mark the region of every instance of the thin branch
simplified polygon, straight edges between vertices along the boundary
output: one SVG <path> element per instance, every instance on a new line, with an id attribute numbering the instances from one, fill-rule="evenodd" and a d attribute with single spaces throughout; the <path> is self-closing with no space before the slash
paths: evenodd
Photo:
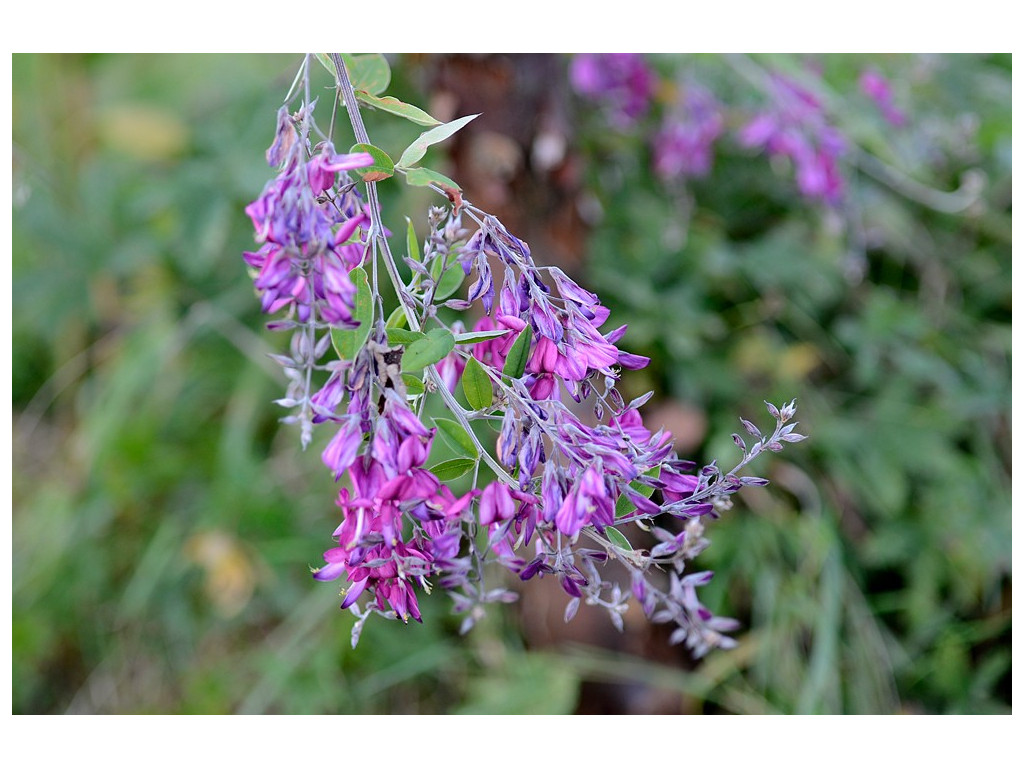
<path id="1" fill-rule="evenodd" d="M 375 182 L 366 181 L 369 214 L 371 221 L 370 238 L 379 244 L 380 252 L 399 301 L 405 313 L 411 330 L 419 331 L 421 327 L 408 293 L 398 273 L 396 264 L 387 239 L 381 218 L 379 200 Z M 464 410 L 448 389 L 434 365 L 428 365 L 427 371 L 437 390 L 444 400 L 446 405 L 470 437 L 482 458 L 502 482 L 515 487 L 521 487 L 482 445 L 473 430 Z M 332 53 L 331 58 L 336 68 L 337 84 L 346 107 L 357 143 L 371 144 L 358 105 L 354 90 L 340 54 Z"/>

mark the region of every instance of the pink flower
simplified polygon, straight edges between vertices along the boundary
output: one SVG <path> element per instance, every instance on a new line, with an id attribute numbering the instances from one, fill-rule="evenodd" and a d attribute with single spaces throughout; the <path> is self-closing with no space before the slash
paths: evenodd
<path id="1" fill-rule="evenodd" d="M 894 105 L 890 84 L 883 75 L 874 69 L 866 69 L 861 73 L 859 84 L 863 93 L 872 99 L 886 120 L 893 126 L 902 127 L 906 122 L 906 115 Z"/>

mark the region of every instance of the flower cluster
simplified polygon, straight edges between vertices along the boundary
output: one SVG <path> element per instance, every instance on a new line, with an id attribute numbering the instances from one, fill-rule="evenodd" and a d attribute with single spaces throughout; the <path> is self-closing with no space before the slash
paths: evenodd
<path id="1" fill-rule="evenodd" d="M 804 196 L 831 204 L 840 203 L 844 189 L 843 177 L 839 167 L 839 159 L 847 151 L 846 139 L 828 120 L 822 105 L 818 98 L 808 90 L 789 79 L 777 75 L 772 78 L 773 101 L 766 110 L 753 118 L 740 132 L 739 139 L 743 146 L 765 150 L 770 157 L 787 157 L 792 161 L 799 190 Z"/>
<path id="2" fill-rule="evenodd" d="M 251 270 L 264 313 L 288 312 L 285 320 L 270 324 L 274 330 L 295 329 L 291 357 L 279 357 L 292 382 L 287 398 L 281 403 L 299 407 L 304 447 L 311 438 L 315 404 L 309 390 L 311 370 L 326 351 L 329 336 L 323 329 L 354 327 L 352 310 L 355 288 L 349 276 L 350 269 L 362 260 L 366 246 L 353 236 L 369 221 L 345 172 L 372 164 L 372 157 L 365 153 L 338 155 L 329 141 L 310 149 L 309 130 L 315 104 L 307 104 L 294 116 L 284 106 L 279 110 L 274 142 L 265 154 L 269 165 L 279 168 L 278 176 L 266 185 L 261 195 L 245 209 L 255 228 L 255 240 L 262 245 L 258 251 L 243 254 Z"/>
<path id="3" fill-rule="evenodd" d="M 467 630 L 483 615 L 485 604 L 516 599 L 510 588 L 485 588 L 485 566 L 494 561 L 522 580 L 556 578 L 567 596 L 566 619 L 573 617 L 581 601 L 604 607 L 618 628 L 632 598 L 652 621 L 674 624 L 673 642 L 684 642 L 698 655 L 733 642 L 722 633 L 737 627 L 733 620 L 716 618 L 698 601 L 696 591 L 712 574 L 687 572 L 689 562 L 707 546 L 702 520 L 728 509 L 728 497 L 744 486 L 768 482 L 738 471 L 763 450 L 775 451 L 804 437 L 793 432 L 795 404 L 769 410 L 777 423 L 769 435 L 744 422 L 756 442 L 750 449 L 736 434 L 744 458 L 728 473 L 713 464 L 700 468 L 675 454 L 671 434 L 646 428 L 640 410 L 651 394 L 626 403 L 616 388 L 621 371 L 646 367 L 649 359 L 620 348 L 626 326 L 602 331 L 610 311 L 559 268 L 538 266 L 528 246 L 495 219 L 458 196 L 451 207 L 433 207 L 427 216 L 430 234 L 421 250 L 410 229 L 405 259 L 412 278 L 402 283 L 376 204 L 375 182 L 366 181 L 366 205 L 345 173 L 375 161 L 368 154 L 337 155 L 328 141 L 310 146 L 312 104 L 306 101 L 294 116 L 282 109 L 268 158 L 281 172 L 248 208 L 262 249 L 246 255 L 266 312 L 287 312 L 277 327 L 295 329 L 290 356 L 278 356 L 292 380 L 284 405 L 300 407 L 304 444 L 314 424 L 335 430 L 320 457 L 341 486 L 336 497 L 341 519 L 316 580 L 344 580 L 342 607 L 355 612 L 354 644 L 368 615 L 420 621 L 419 598 L 436 585 L 450 594 Z M 368 259 L 379 260 L 392 281 L 399 304 L 391 314 L 360 266 Z M 604 577 L 601 566 L 612 559 L 624 565 L 630 577 L 628 589 Z M 623 531 L 629 526 L 657 540 L 651 551 L 633 548 Z M 439 397 L 455 419 L 426 419 L 425 403 Z M 438 463 L 434 448 L 440 431 L 457 456 Z M 472 429 L 473 418 L 494 426 L 493 448 Z M 358 139 L 362 127 L 351 89 L 346 101 Z M 472 485 L 457 494 L 445 483 L 471 473 Z M 480 313 L 470 332 L 452 313 Z M 338 87 L 350 87 L 339 65 Z M 333 345 L 338 358 L 324 361 Z M 313 378 L 325 380 L 314 393 Z"/>
<path id="4" fill-rule="evenodd" d="M 771 74 L 762 79 L 769 102 L 760 113 L 735 118 L 741 126 L 734 138 L 742 148 L 763 150 L 770 158 L 787 158 L 793 166 L 798 188 L 806 198 L 834 206 L 842 200 L 845 185 L 839 162 L 847 151 L 847 139 L 829 120 L 821 101 L 809 89 L 782 75 Z M 712 167 L 715 144 L 724 133 L 727 122 L 724 108 L 711 92 L 692 78 L 667 105 L 659 126 L 649 133 L 654 172 L 664 181 L 705 177 Z M 569 65 L 572 84 L 579 94 L 601 102 L 615 127 L 621 130 L 635 126 L 647 112 L 658 89 L 655 75 L 638 54 L 589 54 L 576 56 Z M 878 105 L 887 119 L 897 126 L 904 116 L 893 106 L 887 83 L 876 72 L 866 72 L 861 80 L 861 87 Z"/>
<path id="5" fill-rule="evenodd" d="M 361 455 L 356 455 L 363 434 L 350 429 L 338 433 L 348 445 L 342 451 L 327 449 L 323 459 L 334 471 L 346 471 L 352 487 L 340 489 L 337 502 L 344 519 L 334 532 L 339 544 L 323 554 L 328 565 L 314 572 L 315 578 L 324 582 L 345 575 L 350 584 L 342 608 L 353 605 L 358 597 L 368 588 L 378 611 L 391 610 L 404 621 L 420 619 L 416 587 L 427 587 L 427 578 L 439 572 L 454 573 L 460 566 L 455 562 L 459 551 L 461 514 L 476 493 L 468 493 L 458 498 L 424 467 L 436 430 L 428 430 L 392 388 L 388 390 L 374 432 Z M 405 540 L 406 519 L 418 522 L 414 533 Z"/>
<path id="6" fill-rule="evenodd" d="M 647 113 L 655 93 L 657 82 L 656 75 L 648 66 L 642 55 L 630 53 L 609 54 L 579 54 L 573 58 L 570 68 L 570 82 L 577 92 L 600 102 L 604 105 L 613 124 L 621 128 L 628 128 Z"/>
<path id="7" fill-rule="evenodd" d="M 675 109 L 667 115 L 654 139 L 654 170 L 663 179 L 683 177 L 701 178 L 707 176 L 712 167 L 715 143 L 724 131 L 725 120 L 721 105 L 710 91 L 697 83 L 690 83 L 686 87 Z"/>

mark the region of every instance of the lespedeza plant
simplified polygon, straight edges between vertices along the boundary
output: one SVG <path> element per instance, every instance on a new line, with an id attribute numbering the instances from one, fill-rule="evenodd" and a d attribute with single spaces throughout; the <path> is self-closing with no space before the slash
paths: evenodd
<path id="1" fill-rule="evenodd" d="M 489 604 L 517 599 L 505 585 L 486 583 L 493 562 L 525 581 L 535 577 L 556 578 L 567 595 L 566 620 L 572 619 L 582 601 L 604 607 L 616 627 L 632 601 L 654 622 L 674 624 L 672 642 L 685 642 L 695 655 L 735 643 L 725 634 L 739 626 L 734 620 L 712 616 L 696 595 L 712 573 L 689 571 L 690 562 L 707 546 L 703 521 L 725 509 L 736 490 L 768 481 L 740 473 L 756 455 L 804 439 L 794 429 L 795 403 L 767 407 L 775 425 L 766 432 L 744 420 L 752 445 L 735 435 L 743 456 L 729 472 L 678 458 L 670 434 L 645 428 L 640 411 L 650 394 L 626 403 L 616 388 L 622 371 L 643 368 L 649 360 L 618 347 L 627 327 L 601 331 L 610 315 L 599 299 L 558 268 L 537 263 L 529 247 L 494 217 L 471 204 L 455 181 L 419 164 L 429 146 L 448 138 L 476 116 L 441 124 L 424 111 L 383 94 L 390 77 L 387 61 L 380 55 L 350 56 L 316 56 L 335 79 L 338 103 L 346 108 L 356 142 L 346 154 L 334 149 L 334 110 L 326 133 L 316 121 L 310 83 L 314 55 L 306 55 L 281 109 L 267 160 L 278 172 L 248 209 L 260 248 L 245 254 L 264 312 L 283 315 L 268 326 L 291 334 L 289 353 L 276 355 L 289 380 L 286 396 L 277 402 L 293 412 L 284 420 L 299 424 L 303 448 L 318 425 L 334 432 L 321 457 L 339 484 L 337 545 L 327 550 L 316 580 L 344 579 L 342 607 L 355 612 L 354 646 L 369 615 L 420 621 L 419 598 L 435 588 L 448 592 L 467 632 Z M 430 235 L 420 244 L 409 221 L 402 259 L 412 277 L 403 281 L 382 216 L 376 185 L 400 180 L 437 191 L 439 202 L 425 213 Z M 396 161 L 367 137 L 360 111 L 368 106 L 427 127 Z M 622 530 L 636 524 L 659 542 L 648 551 L 633 548 Z M 431 457 L 439 432 L 457 455 L 439 463 Z M 626 569 L 628 584 L 610 579 L 603 566 L 613 559 Z M 440 400 L 452 418 L 426 417 L 430 400 Z M 457 496 L 445 483 L 469 475 L 471 489 Z M 494 425 L 495 439 L 482 440 L 472 426 L 482 421 Z M 386 306 L 379 284 L 387 279 L 398 301 Z"/>

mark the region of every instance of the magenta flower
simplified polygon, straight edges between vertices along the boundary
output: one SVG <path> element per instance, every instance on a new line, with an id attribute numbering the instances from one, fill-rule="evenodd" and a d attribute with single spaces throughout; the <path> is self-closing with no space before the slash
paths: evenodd
<path id="1" fill-rule="evenodd" d="M 497 521 L 502 522 L 511 518 L 515 511 L 514 501 L 508 488 L 505 484 L 499 481 L 494 481 L 485 488 L 480 496 L 479 509 L 480 525 L 489 526 Z"/>
<path id="2" fill-rule="evenodd" d="M 350 606 L 364 590 L 370 589 L 378 608 L 385 611 L 388 605 L 403 620 L 420 619 L 414 584 L 436 572 L 435 558 L 449 559 L 457 553 L 457 542 L 453 551 L 450 533 L 451 524 L 458 525 L 459 517 L 475 495 L 473 491 L 457 499 L 432 473 L 419 467 L 411 467 L 399 475 L 372 456 L 363 455 L 348 468 L 352 489 L 340 489 L 337 502 L 345 517 L 334 533 L 339 545 L 324 552 L 326 565 L 314 572 L 314 577 L 321 581 L 334 580 L 345 574 L 351 584 L 342 607 Z M 409 543 L 403 540 L 403 525 L 406 514 L 425 524 Z"/>
<path id="3" fill-rule="evenodd" d="M 891 88 L 887 79 L 875 69 L 866 69 L 860 74 L 859 83 L 862 92 L 874 102 L 886 120 L 895 127 L 901 127 L 906 124 L 906 115 L 894 105 Z"/>

